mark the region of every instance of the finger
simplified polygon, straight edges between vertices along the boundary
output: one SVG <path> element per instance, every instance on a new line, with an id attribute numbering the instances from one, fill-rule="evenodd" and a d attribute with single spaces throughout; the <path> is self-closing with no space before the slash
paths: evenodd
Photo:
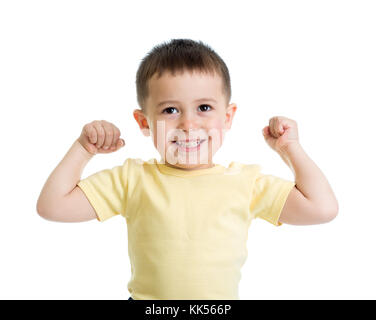
<path id="1" fill-rule="evenodd" d="M 280 135 L 282 135 L 284 131 L 283 126 L 283 121 L 276 121 L 276 132 Z"/>
<path id="2" fill-rule="evenodd" d="M 105 138 L 104 143 L 102 147 L 105 150 L 109 149 L 112 143 L 114 134 L 113 130 L 113 126 L 110 123 L 103 121 L 102 124 L 104 128 L 105 132 Z"/>
<path id="3" fill-rule="evenodd" d="M 120 130 L 115 126 L 113 126 L 114 134 L 113 140 L 112 142 L 111 149 L 116 149 L 117 141 L 119 140 L 120 134 Z"/>
<path id="4" fill-rule="evenodd" d="M 103 128 L 101 123 L 96 121 L 96 122 L 93 123 L 93 125 L 97 133 L 97 139 L 96 146 L 98 149 L 101 148 L 104 142 L 105 138 L 105 133 L 104 128 Z"/>
<path id="5" fill-rule="evenodd" d="M 288 124 L 289 120 L 288 119 L 283 117 L 279 117 L 277 123 L 277 130 L 281 136 L 284 132 L 285 128 Z"/>
<path id="6" fill-rule="evenodd" d="M 97 134 L 95 128 L 91 125 L 93 124 L 88 124 L 84 126 L 84 131 L 86 135 L 87 136 L 90 143 L 95 144 L 97 141 Z"/>
<path id="7" fill-rule="evenodd" d="M 283 134 L 284 130 L 282 124 L 284 120 L 280 117 L 274 117 L 274 125 L 273 123 L 274 136 L 277 138 L 281 136 Z"/>
<path id="8" fill-rule="evenodd" d="M 276 121 L 275 117 L 274 117 L 270 119 L 269 124 L 269 129 L 272 137 L 277 137 L 277 136 L 275 128 L 275 119 Z"/>

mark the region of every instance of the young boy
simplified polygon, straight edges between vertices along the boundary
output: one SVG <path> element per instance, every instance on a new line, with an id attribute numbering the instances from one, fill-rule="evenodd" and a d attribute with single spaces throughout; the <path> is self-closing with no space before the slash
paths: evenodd
<path id="1" fill-rule="evenodd" d="M 95 153 L 112 153 L 125 145 L 117 127 L 106 121 L 94 121 L 84 126 L 81 134 L 47 180 L 38 199 L 37 212 L 47 220 L 76 222 L 95 219 L 102 221 L 119 214 L 125 218 L 128 229 L 128 244 L 132 275 L 127 287 L 133 299 L 238 299 L 238 286 L 241 268 L 247 256 L 246 244 L 248 228 L 252 220 L 259 217 L 277 226 L 283 223 L 298 225 L 317 224 L 331 221 L 338 213 L 337 200 L 325 176 L 303 150 L 299 142 L 296 122 L 281 116 L 271 118 L 262 132 L 267 144 L 279 154 L 295 175 L 295 182 L 260 173 L 260 165 L 233 162 L 227 167 L 213 163 L 213 156 L 221 146 L 225 132 L 230 129 L 237 106 L 229 103 L 231 95 L 229 72 L 223 60 L 205 44 L 186 39 L 176 39 L 154 48 L 141 62 L 136 77 L 138 103 L 142 109 L 134 110 L 133 115 L 144 135 L 150 135 L 162 159 L 145 161 L 129 158 L 120 166 L 98 172 L 80 181 L 82 170 Z"/>

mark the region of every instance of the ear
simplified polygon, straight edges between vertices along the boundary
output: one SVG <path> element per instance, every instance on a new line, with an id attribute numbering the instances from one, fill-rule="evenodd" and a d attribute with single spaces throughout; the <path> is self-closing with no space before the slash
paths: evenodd
<path id="1" fill-rule="evenodd" d="M 136 109 L 133 111 L 133 115 L 139 126 L 144 136 L 150 136 L 150 129 L 148 124 L 147 119 L 144 113 L 140 109 Z"/>
<path id="2" fill-rule="evenodd" d="M 226 109 L 226 113 L 225 126 L 226 130 L 230 130 L 231 129 L 232 121 L 237 109 L 237 105 L 234 103 L 230 104 L 229 104 Z"/>

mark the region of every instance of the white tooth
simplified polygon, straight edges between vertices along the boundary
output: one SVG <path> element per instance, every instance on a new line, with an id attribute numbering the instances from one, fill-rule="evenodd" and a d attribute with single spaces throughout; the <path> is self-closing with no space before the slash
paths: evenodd
<path id="1" fill-rule="evenodd" d="M 199 143 L 200 145 L 200 141 L 195 141 L 187 143 L 188 142 L 177 142 L 179 141 L 175 142 L 180 146 L 181 146 L 185 147 L 190 148 L 198 146 Z"/>

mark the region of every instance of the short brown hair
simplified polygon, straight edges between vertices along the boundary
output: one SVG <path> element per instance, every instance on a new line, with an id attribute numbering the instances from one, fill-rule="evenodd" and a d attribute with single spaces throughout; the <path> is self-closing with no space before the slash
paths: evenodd
<path id="1" fill-rule="evenodd" d="M 176 72 L 191 71 L 189 72 L 198 71 L 212 74 L 216 73 L 223 78 L 223 91 L 227 99 L 228 104 L 231 97 L 231 87 L 229 71 L 225 63 L 217 53 L 206 44 L 201 41 L 196 42 L 190 39 L 173 39 L 169 42 L 165 42 L 154 47 L 142 60 L 137 71 L 136 78 L 137 101 L 144 112 L 146 105 L 145 105 L 148 94 L 148 81 L 156 72 L 159 79 L 165 71 L 169 71 L 173 76 Z"/>

